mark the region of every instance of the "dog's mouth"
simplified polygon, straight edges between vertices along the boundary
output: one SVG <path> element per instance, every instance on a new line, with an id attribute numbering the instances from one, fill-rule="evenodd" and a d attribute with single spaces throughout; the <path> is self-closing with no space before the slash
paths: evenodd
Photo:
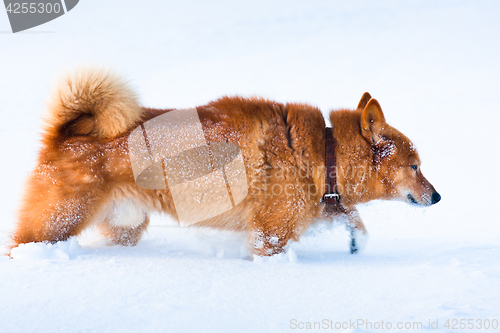
<path id="1" fill-rule="evenodd" d="M 408 194 L 407 197 L 410 203 L 414 205 L 420 205 L 416 199 L 410 194 Z"/>

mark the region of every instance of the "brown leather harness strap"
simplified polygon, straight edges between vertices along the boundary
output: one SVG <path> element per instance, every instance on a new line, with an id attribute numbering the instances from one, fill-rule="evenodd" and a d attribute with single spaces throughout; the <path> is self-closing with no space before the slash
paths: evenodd
<path id="1" fill-rule="evenodd" d="M 329 127 L 326 127 L 325 132 L 325 160 L 326 172 L 325 193 L 323 199 L 326 205 L 326 209 L 327 213 L 333 212 L 340 203 L 340 197 L 338 193 L 337 186 L 336 159 L 335 153 L 337 144 L 336 140 L 333 134 L 333 129 Z"/>

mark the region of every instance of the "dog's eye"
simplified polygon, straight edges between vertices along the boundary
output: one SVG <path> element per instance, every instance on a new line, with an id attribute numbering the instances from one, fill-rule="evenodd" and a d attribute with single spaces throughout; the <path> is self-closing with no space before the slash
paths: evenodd
<path id="1" fill-rule="evenodd" d="M 411 168 L 416 171 L 417 171 L 418 167 L 417 165 L 411 165 Z"/>

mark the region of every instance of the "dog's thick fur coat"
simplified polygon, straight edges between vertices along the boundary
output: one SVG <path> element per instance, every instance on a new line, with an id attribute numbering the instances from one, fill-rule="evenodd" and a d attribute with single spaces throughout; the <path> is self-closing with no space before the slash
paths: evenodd
<path id="1" fill-rule="evenodd" d="M 418 155 L 411 142 L 402 134 L 387 124 L 378 102 L 365 92 L 356 110 L 331 111 L 330 118 L 337 144 L 338 191 L 342 200 L 334 216 L 325 216 L 322 198 L 325 191 L 325 121 L 319 109 L 306 104 L 282 104 L 259 98 L 224 97 L 197 108 L 206 142 L 232 142 L 240 147 L 245 162 L 249 193 L 244 201 L 229 211 L 195 225 L 232 230 L 247 231 L 251 250 L 256 255 L 271 255 L 282 252 L 290 239 L 296 240 L 314 222 L 321 218 L 345 217 L 352 232 L 351 252 L 357 252 L 356 239 L 367 235 L 355 205 L 375 199 L 398 199 L 421 205 L 429 205 L 440 200 L 438 194 L 420 172 Z M 16 230 L 13 235 L 13 246 L 29 242 L 57 242 L 78 234 L 93 223 L 115 244 L 136 245 L 149 222 L 149 213 L 155 211 L 163 212 L 177 218 L 170 191 L 144 189 L 136 186 L 130 163 L 127 141 L 130 131 L 145 122 L 168 111 L 140 107 L 132 90 L 120 79 L 106 71 L 86 70 L 69 76 L 58 84 L 50 104 L 37 165 L 28 180 Z"/>

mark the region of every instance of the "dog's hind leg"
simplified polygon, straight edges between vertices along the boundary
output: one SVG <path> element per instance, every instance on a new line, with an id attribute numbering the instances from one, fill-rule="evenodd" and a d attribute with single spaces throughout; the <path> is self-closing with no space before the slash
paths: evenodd
<path id="1" fill-rule="evenodd" d="M 24 198 L 23 203 L 19 212 L 19 218 L 17 226 L 12 236 L 13 246 L 16 246 L 22 243 L 37 242 L 50 242 L 52 243 L 65 240 L 72 236 L 76 236 L 91 223 L 98 209 L 99 199 L 101 193 L 97 189 L 92 190 L 86 186 L 54 186 L 50 182 L 52 178 L 43 177 L 37 174 L 33 174 L 28 183 L 28 190 Z"/>
<path id="2" fill-rule="evenodd" d="M 147 212 L 139 207 L 133 202 L 129 200 L 120 200 L 122 201 L 112 203 L 103 221 L 99 223 L 98 228 L 103 235 L 108 238 L 111 243 L 126 246 L 133 246 L 137 244 L 141 238 L 143 233 L 147 228 L 149 224 L 149 216 Z"/>
<path id="3" fill-rule="evenodd" d="M 366 229 L 359 215 L 358 211 L 354 207 L 341 213 L 343 215 L 339 216 L 346 219 L 346 225 L 349 231 L 350 235 L 350 253 L 353 254 L 363 251 L 365 249 L 368 238 L 368 234 Z"/>

